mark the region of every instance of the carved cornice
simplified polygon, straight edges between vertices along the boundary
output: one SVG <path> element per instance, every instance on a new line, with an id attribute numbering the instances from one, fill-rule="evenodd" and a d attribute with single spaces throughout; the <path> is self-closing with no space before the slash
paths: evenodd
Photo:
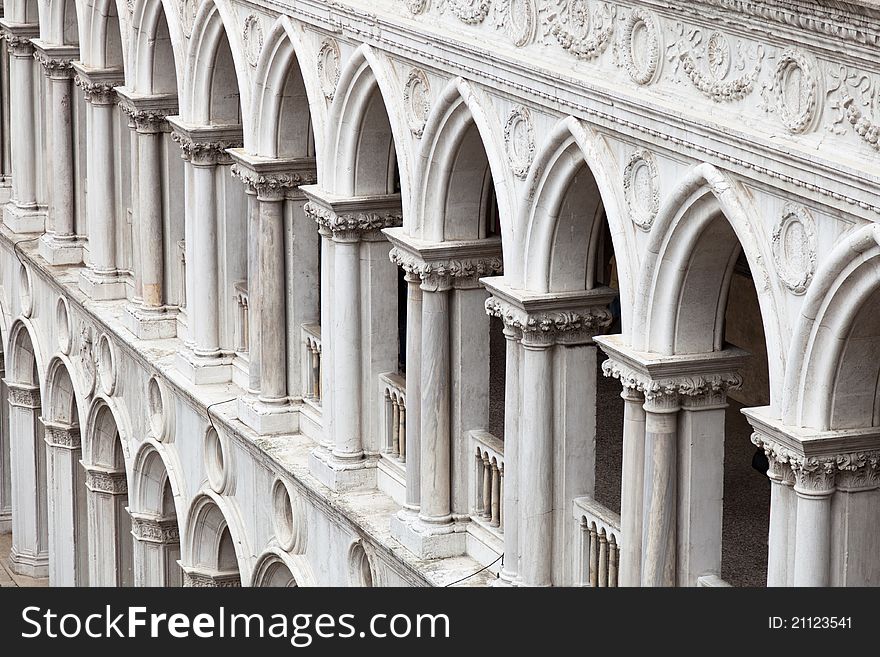
<path id="1" fill-rule="evenodd" d="M 336 210 L 319 203 L 311 199 L 304 207 L 305 213 L 315 220 L 321 230 L 330 233 L 335 241 L 351 241 L 360 239 L 367 234 L 402 225 L 402 212 L 399 207 L 389 208 L 364 207 L 360 208 L 355 205 L 345 209 Z"/>
<path id="2" fill-rule="evenodd" d="M 835 488 L 843 490 L 866 490 L 880 487 L 880 450 L 867 449 L 841 452 L 833 454 L 809 455 L 801 454 L 758 432 L 754 432 L 750 440 L 765 452 L 770 463 L 770 470 L 767 474 L 773 479 L 780 479 L 786 484 L 787 471 L 792 472 L 797 492 L 805 496 L 828 496 Z"/>
<path id="3" fill-rule="evenodd" d="M 144 542 L 163 544 L 178 544 L 180 541 L 180 534 L 178 525 L 176 519 L 163 519 L 133 514 L 131 515 L 132 525 L 132 533 L 135 539 Z"/>
<path id="4" fill-rule="evenodd" d="M 642 392 L 647 401 L 661 396 L 702 397 L 708 403 L 722 403 L 728 392 L 739 388 L 742 384 L 742 377 L 737 372 L 696 374 L 659 378 L 653 378 L 610 357 L 602 365 L 603 375 L 619 380 L 623 387 Z"/>

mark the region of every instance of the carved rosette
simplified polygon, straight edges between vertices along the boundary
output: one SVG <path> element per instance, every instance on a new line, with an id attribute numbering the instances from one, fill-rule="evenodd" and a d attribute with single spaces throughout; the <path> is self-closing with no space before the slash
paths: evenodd
<path id="1" fill-rule="evenodd" d="M 87 469 L 87 488 L 92 491 L 112 495 L 123 495 L 128 493 L 127 481 L 125 472 L 111 472 L 103 470 L 91 469 Z"/>
<path id="2" fill-rule="evenodd" d="M 616 11 L 616 6 L 605 3 L 597 3 L 591 0 L 568 0 L 564 10 L 557 15 L 550 31 L 564 49 L 580 59 L 587 60 L 597 57 L 607 48 L 613 34 Z"/>
<path id="3" fill-rule="evenodd" d="M 224 165 L 233 162 L 226 150 L 232 148 L 240 148 L 242 144 L 241 140 L 230 140 L 194 141 L 186 135 L 174 130 L 171 135 L 173 141 L 181 147 L 183 159 L 189 161 L 198 166 Z"/>
<path id="4" fill-rule="evenodd" d="M 335 240 L 346 241 L 360 239 L 364 234 L 402 225 L 402 212 L 398 210 L 370 211 L 343 213 L 337 213 L 309 200 L 304 207 L 305 213 L 317 222 L 319 229 L 330 232 Z"/>
<path id="5" fill-rule="evenodd" d="M 568 310 L 556 312 L 548 312 L 530 313 L 498 297 L 490 296 L 485 303 L 486 312 L 489 316 L 501 319 L 507 330 L 522 338 L 525 343 L 549 345 L 558 342 L 573 342 L 587 339 L 604 331 L 612 322 L 612 315 L 606 306 L 588 306 L 578 310 Z"/>
<path id="6" fill-rule="evenodd" d="M 658 28 L 656 19 L 652 13 L 640 8 L 636 8 L 631 11 L 624 24 L 620 39 L 620 52 L 623 65 L 632 80 L 641 85 L 647 84 L 653 80 L 659 69 L 661 46 L 661 34 Z"/>
<path id="7" fill-rule="evenodd" d="M 483 22 L 488 14 L 491 7 L 491 0 L 448 0 L 448 6 L 453 13 L 463 22 L 470 24 L 478 24 Z"/>
<path id="8" fill-rule="evenodd" d="M 323 93 L 328 100 L 332 100 L 336 89 L 340 74 L 340 51 L 336 41 L 328 38 L 323 41 L 318 51 L 316 64 L 318 76 Z"/>
<path id="9" fill-rule="evenodd" d="M 55 79 L 69 79 L 74 76 L 74 72 L 71 59 L 52 57 L 41 51 L 35 50 L 33 54 L 34 59 L 39 62 L 48 77 Z"/>
<path id="10" fill-rule="evenodd" d="M 180 535 L 178 525 L 176 519 L 161 519 L 132 515 L 132 534 L 135 539 L 140 541 L 161 544 L 176 544 L 180 542 Z"/>
<path id="11" fill-rule="evenodd" d="M 94 105 L 111 105 L 117 102 L 118 96 L 115 90 L 115 85 L 104 82 L 94 83 L 87 80 L 76 74 L 74 80 L 75 84 L 82 90 L 85 101 Z"/>
<path id="12" fill-rule="evenodd" d="M 232 175 L 238 178 L 249 188 L 256 193 L 260 200 L 281 200 L 288 191 L 302 185 L 313 184 L 317 182 L 316 171 L 309 174 L 294 172 L 258 173 L 239 164 L 234 164 L 231 168 Z"/>
<path id="13" fill-rule="evenodd" d="M 623 179 L 624 193 L 630 217 L 634 224 L 642 230 L 649 231 L 658 212 L 660 204 L 659 181 L 658 169 L 653 154 L 646 150 L 637 150 L 631 155 L 623 173 Z"/>
<path id="14" fill-rule="evenodd" d="M 398 247 L 393 247 L 389 253 L 390 260 L 411 276 L 416 276 L 425 284 L 439 288 L 448 287 L 451 283 L 451 279 L 468 279 L 475 280 L 481 277 L 499 275 L 503 273 L 503 263 L 500 256 L 465 258 L 453 260 L 438 260 L 426 261 Z"/>
<path id="15" fill-rule="evenodd" d="M 647 400 L 665 396 L 677 397 L 681 396 L 693 398 L 703 397 L 707 403 L 721 402 L 729 391 L 738 389 L 742 384 L 742 377 L 736 372 L 715 373 L 702 375 L 698 374 L 678 377 L 653 379 L 613 359 L 608 359 L 602 363 L 603 375 L 620 381 L 622 387 L 642 392 Z"/>
<path id="16" fill-rule="evenodd" d="M 509 164 L 515 176 L 521 179 L 526 178 L 535 154 L 535 141 L 534 130 L 530 111 L 525 106 L 520 106 L 513 109 L 508 117 L 504 129 L 505 149 Z"/>
<path id="17" fill-rule="evenodd" d="M 246 58 L 249 64 L 253 67 L 257 66 L 264 42 L 264 37 L 262 25 L 258 17 L 252 13 L 245 18 L 242 36 Z"/>
<path id="18" fill-rule="evenodd" d="M 817 68 L 812 57 L 801 51 L 790 49 L 782 53 L 777 63 L 773 83 L 776 99 L 776 110 L 780 120 L 789 132 L 796 134 L 806 132 L 813 124 L 818 112 L 819 95 Z"/>
<path id="19" fill-rule="evenodd" d="M 421 69 L 412 69 L 403 90 L 404 106 L 408 124 L 412 133 L 418 138 L 422 136 L 430 109 L 430 86 L 426 74 Z"/>
<path id="20" fill-rule="evenodd" d="M 805 293 L 815 272 L 817 257 L 817 240 L 814 220 L 806 208 L 789 202 L 784 208 L 782 216 L 773 229 L 771 246 L 779 277 L 785 286 L 797 296 Z"/>

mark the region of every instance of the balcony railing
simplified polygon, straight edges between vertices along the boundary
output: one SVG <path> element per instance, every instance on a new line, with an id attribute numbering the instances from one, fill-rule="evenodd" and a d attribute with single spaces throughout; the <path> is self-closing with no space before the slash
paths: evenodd
<path id="1" fill-rule="evenodd" d="M 249 312 L 248 285 L 246 281 L 241 281 L 234 284 L 234 299 L 236 303 L 235 328 L 235 351 L 240 353 L 248 351 L 249 341 Z"/>
<path id="2" fill-rule="evenodd" d="M 305 397 L 319 404 L 321 400 L 321 382 L 322 362 L 321 329 L 320 324 L 302 324 L 302 330 L 304 386 Z"/>
<path id="3" fill-rule="evenodd" d="M 383 453 L 401 462 L 406 462 L 406 396 L 405 392 L 406 384 L 404 377 L 397 373 L 384 373 L 379 376 L 381 394 L 380 399 L 381 404 L 380 415 L 384 429 L 383 444 Z"/>
<path id="4" fill-rule="evenodd" d="M 475 456 L 472 487 L 475 496 L 473 517 L 499 533 L 503 532 L 503 515 L 504 443 L 489 432 L 481 431 L 470 431 L 472 443 L 472 452 Z"/>
<path id="5" fill-rule="evenodd" d="M 620 549 L 620 516 L 589 498 L 576 498 L 574 502 L 574 514 L 580 525 L 579 545 L 577 551 L 577 569 L 578 585 L 586 587 L 616 587 L 618 583 L 618 572 Z"/>

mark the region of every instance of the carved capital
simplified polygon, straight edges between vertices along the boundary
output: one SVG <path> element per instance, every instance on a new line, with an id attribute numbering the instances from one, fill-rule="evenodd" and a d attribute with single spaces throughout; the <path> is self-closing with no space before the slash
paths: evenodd
<path id="1" fill-rule="evenodd" d="M 213 588 L 217 587 L 224 588 L 237 588 L 242 586 L 239 573 L 216 573 L 212 574 L 193 571 L 184 572 L 184 587 L 209 588 Z"/>
<path id="2" fill-rule="evenodd" d="M 612 315 L 606 306 L 589 306 L 576 310 L 567 309 L 558 311 L 546 310 L 530 312 L 508 301 L 491 295 L 485 302 L 486 311 L 489 316 L 498 317 L 503 321 L 505 326 L 520 334 L 524 343 L 543 344 L 559 342 L 582 341 L 606 329 L 612 323 Z"/>
<path id="3" fill-rule="evenodd" d="M 132 533 L 134 538 L 138 541 L 161 544 L 178 544 L 180 540 L 179 528 L 176 519 L 164 519 L 132 514 Z"/>
<path id="4" fill-rule="evenodd" d="M 431 290 L 444 287 L 452 284 L 452 279 L 476 279 L 485 276 L 493 276 L 503 274 L 503 263 L 500 255 L 496 256 L 450 259 L 442 259 L 427 261 L 415 254 L 395 246 L 391 251 L 389 256 L 392 262 L 400 267 L 407 273 L 419 277 L 423 283 L 423 288 Z"/>
<path id="5" fill-rule="evenodd" d="M 12 383 L 7 380 L 6 384 L 9 391 L 9 402 L 11 406 L 30 409 L 39 409 L 41 406 L 40 392 L 38 387 L 25 384 Z"/>
<path id="6" fill-rule="evenodd" d="M 793 456 L 790 462 L 795 478 L 795 490 L 800 494 L 807 496 L 826 496 L 832 493 L 835 485 L 836 465 L 836 457 L 832 456 L 813 457 Z"/>
<path id="7" fill-rule="evenodd" d="M 226 149 L 240 147 L 243 143 L 239 140 L 218 140 L 198 141 L 181 132 L 172 131 L 172 140 L 180 146 L 183 159 L 191 162 L 197 166 L 206 166 L 228 164 L 232 161 Z"/>
<path id="8" fill-rule="evenodd" d="M 87 476 L 86 483 L 87 487 L 90 491 L 112 495 L 123 495 L 128 493 L 127 480 L 125 472 L 116 472 L 93 468 L 87 468 Z"/>
<path id="9" fill-rule="evenodd" d="M 880 486 L 880 451 L 872 450 L 841 454 L 836 457 L 837 473 L 836 481 L 838 489 L 847 490 L 871 489 Z"/>
<path id="10" fill-rule="evenodd" d="M 35 50 L 33 54 L 34 59 L 41 64 L 47 76 L 54 79 L 69 79 L 74 76 L 73 59 L 71 58 L 55 57 L 41 50 Z"/>
<path id="11" fill-rule="evenodd" d="M 47 445 L 58 448 L 74 450 L 81 448 L 81 439 L 79 427 L 44 421 L 45 433 L 45 441 Z"/>
<path id="12" fill-rule="evenodd" d="M 167 131 L 168 129 L 167 117 L 176 113 L 176 108 L 166 110 L 158 109 L 142 109 L 137 107 L 131 103 L 123 100 L 120 104 L 121 109 L 129 118 L 131 122 L 139 133 L 151 134 L 155 134 Z"/>
<path id="13" fill-rule="evenodd" d="M 34 47 L 30 36 L 15 34 L 11 32 L 4 32 L 3 37 L 7 42 L 7 50 L 11 56 L 19 58 L 27 58 L 32 56 L 34 52 Z"/>
<path id="14" fill-rule="evenodd" d="M 85 100 L 93 105 L 111 105 L 116 103 L 118 99 L 115 89 L 116 85 L 110 82 L 93 82 L 88 80 L 78 73 L 74 79 L 75 84 L 81 89 Z"/>
<path id="15" fill-rule="evenodd" d="M 251 190 L 256 194 L 259 200 L 271 201 L 283 199 L 288 192 L 302 185 L 313 184 L 317 182 L 317 176 L 316 171 L 300 171 L 261 173 L 240 164 L 234 164 L 231 169 L 232 175 L 238 178 Z"/>
<path id="16" fill-rule="evenodd" d="M 721 373 L 691 374 L 679 376 L 654 378 L 615 359 L 610 358 L 602 363 L 603 376 L 619 379 L 623 388 L 628 388 L 642 392 L 647 400 L 666 395 L 681 396 L 687 406 L 698 406 L 704 404 L 723 402 L 728 391 L 740 388 L 743 379 L 735 372 Z"/>
<path id="17" fill-rule="evenodd" d="M 331 233 L 334 240 L 343 241 L 355 241 L 361 238 L 364 234 L 378 231 L 383 229 L 402 225 L 402 213 L 399 209 L 369 210 L 346 212 L 338 212 L 312 201 L 305 203 L 304 210 L 307 215 L 314 219 L 320 228 Z"/>

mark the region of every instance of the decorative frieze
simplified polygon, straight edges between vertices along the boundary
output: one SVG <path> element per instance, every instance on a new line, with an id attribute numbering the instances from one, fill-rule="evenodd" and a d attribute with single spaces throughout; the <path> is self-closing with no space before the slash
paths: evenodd
<path id="1" fill-rule="evenodd" d="M 799 50 L 789 49 L 782 53 L 778 60 L 773 80 L 772 87 L 775 97 L 775 110 L 780 120 L 789 132 L 796 134 L 806 132 L 813 124 L 818 111 L 819 95 L 817 66 L 813 57 Z"/>
<path id="2" fill-rule="evenodd" d="M 447 0 L 447 5 L 452 12 L 463 22 L 470 24 L 478 24 L 483 22 L 488 14 L 491 7 L 491 0 Z"/>
<path id="3" fill-rule="evenodd" d="M 632 80 L 641 85 L 647 84 L 655 78 L 661 61 L 661 34 L 654 14 L 641 8 L 634 8 L 626 18 L 619 42 L 621 62 Z"/>
<path id="4" fill-rule="evenodd" d="M 548 18 L 551 22 L 550 32 L 556 39 L 561 47 L 579 59 L 588 60 L 596 58 L 605 50 L 611 41 L 614 30 L 617 6 L 610 3 L 591 0 L 567 0 L 562 6 L 549 13 Z"/>

